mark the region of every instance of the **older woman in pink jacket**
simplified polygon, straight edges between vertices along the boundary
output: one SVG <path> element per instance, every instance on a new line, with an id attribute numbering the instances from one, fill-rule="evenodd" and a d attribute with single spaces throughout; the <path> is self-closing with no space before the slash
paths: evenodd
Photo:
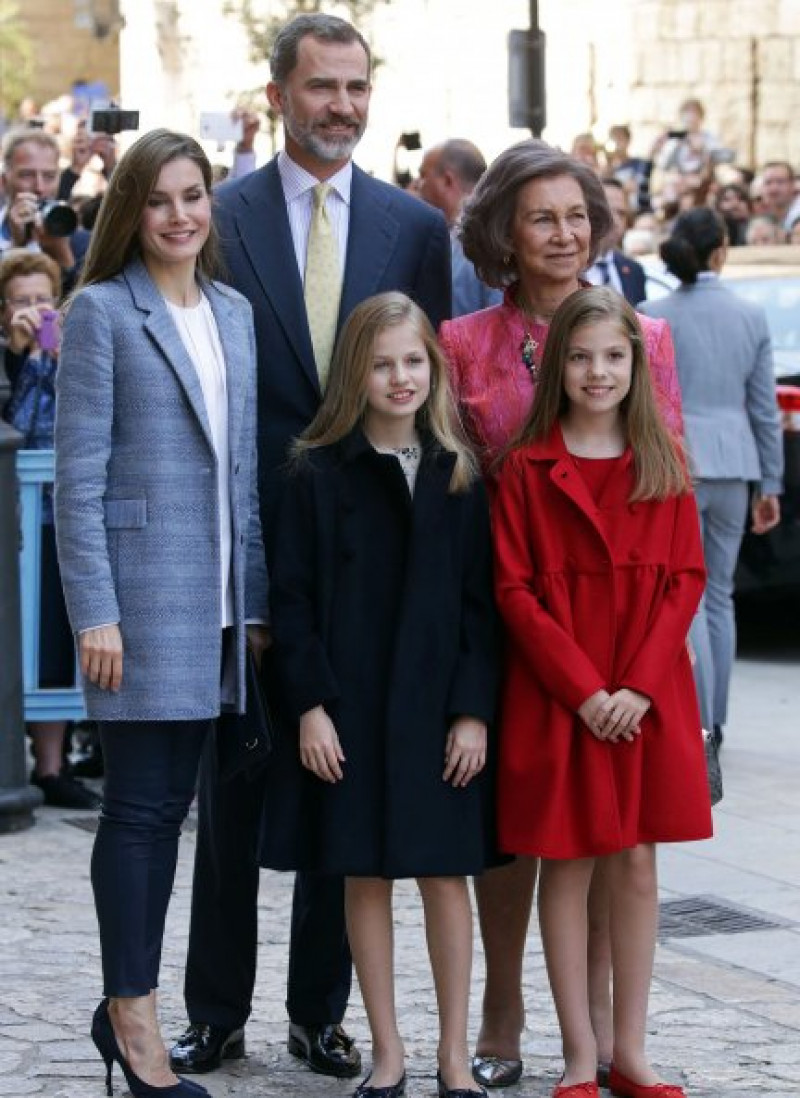
<path id="1" fill-rule="evenodd" d="M 541 142 L 529 140 L 507 149 L 489 167 L 468 203 L 460 226 L 464 251 L 485 283 L 505 290 L 502 304 L 443 323 L 439 335 L 451 366 L 451 378 L 464 422 L 487 473 L 528 415 L 551 316 L 566 297 L 582 288 L 581 273 L 591 264 L 613 224 L 601 182 L 588 167 Z M 639 315 L 647 343 L 647 352 L 663 416 L 671 430 L 681 433 L 680 396 L 671 337 L 667 324 Z"/>
<path id="2" fill-rule="evenodd" d="M 491 488 L 498 460 L 529 414 L 551 317 L 564 299 L 585 285 L 581 278 L 612 229 L 612 219 L 601 182 L 591 169 L 540 141 L 527 140 L 508 149 L 495 160 L 480 181 L 466 207 L 460 230 L 464 251 L 485 283 L 505 290 L 502 304 L 443 323 L 439 336 L 450 363 L 453 388 L 466 427 Z M 525 1018 L 521 987 L 522 963 L 538 863 L 535 859 L 517 859 L 513 864 L 488 871 L 475 885 L 487 968 L 482 1020 L 473 1067 L 474 1078 L 485 1086 L 508 1086 L 521 1077 L 520 1038 Z M 602 882 L 597 881 L 589 917 L 593 1017 L 598 1043 L 599 1078 L 611 1056 L 613 1039 L 608 988 L 609 961 Z M 669 429 L 682 432 L 679 390 L 671 338 L 667 323 L 640 316 L 660 407 Z"/>

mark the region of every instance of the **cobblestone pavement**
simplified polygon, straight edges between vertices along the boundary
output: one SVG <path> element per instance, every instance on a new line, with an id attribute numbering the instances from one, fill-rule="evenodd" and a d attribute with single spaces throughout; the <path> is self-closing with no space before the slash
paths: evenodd
<path id="1" fill-rule="evenodd" d="M 726 907 L 729 920 L 749 912 L 774 925 L 729 934 L 712 925 L 704 935 L 664 937 L 658 949 L 649 1028 L 651 1054 L 667 1075 L 685 1085 L 689 1098 L 800 1097 L 800 758 L 800 681 L 796 663 L 749 659 L 737 664 L 732 718 L 724 751 L 726 798 L 716 812 L 717 838 L 712 842 L 661 850 L 662 901 L 702 896 Z M 99 1098 L 104 1093 L 102 1065 L 88 1037 L 89 1018 L 99 996 L 99 961 L 88 870 L 92 837 L 79 814 L 43 809 L 33 830 L 0 838 L 0 1096 L 36 1095 L 45 1098 Z M 215 1098 L 261 1098 L 351 1094 L 354 1085 L 310 1074 L 286 1052 L 283 1002 L 291 879 L 267 872 L 262 883 L 260 969 L 253 1017 L 247 1029 L 248 1057 L 203 1080 Z M 397 892 L 398 1006 L 409 1054 L 409 1098 L 435 1095 L 436 1020 L 431 981 L 425 958 L 419 905 L 412 885 L 402 883 Z M 524 1041 L 526 1073 L 509 1098 L 538 1098 L 551 1093 L 559 1068 L 559 1042 L 537 933 L 532 928 L 524 974 L 528 1024 Z M 165 1035 L 176 1036 L 185 1025 L 181 993 L 195 834 L 186 832 L 167 930 L 162 977 L 161 1012 Z M 346 1022 L 366 1052 L 367 1030 L 363 1008 L 356 992 Z M 482 982 L 481 957 L 477 957 L 471 1021 L 477 1019 Z M 121 1077 L 115 1068 L 115 1094 L 126 1093 Z"/>

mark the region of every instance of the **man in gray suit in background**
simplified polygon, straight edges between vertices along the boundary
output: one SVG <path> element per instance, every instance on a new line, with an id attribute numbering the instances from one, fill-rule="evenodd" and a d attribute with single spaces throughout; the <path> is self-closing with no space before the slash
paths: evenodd
<path id="1" fill-rule="evenodd" d="M 480 151 L 472 142 L 462 139 L 451 139 L 426 151 L 421 164 L 418 193 L 422 200 L 442 211 L 451 233 L 452 291 L 452 316 L 457 317 L 499 304 L 503 296 L 501 291 L 488 286 L 479 279 L 471 262 L 465 256 L 458 234 L 458 223 L 464 202 L 469 196 L 486 169 L 486 162 Z"/>

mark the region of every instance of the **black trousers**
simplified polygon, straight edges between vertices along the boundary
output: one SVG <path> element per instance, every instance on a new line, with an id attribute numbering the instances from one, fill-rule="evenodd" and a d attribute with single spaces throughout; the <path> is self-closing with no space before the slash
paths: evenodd
<path id="1" fill-rule="evenodd" d="M 91 875 L 100 934 L 105 996 L 142 996 L 157 986 L 166 914 L 174 880 L 181 826 L 194 796 L 201 753 L 214 722 L 210 721 L 101 722 L 99 726 L 105 766 L 103 801 L 91 862 Z"/>
<path id="2" fill-rule="evenodd" d="M 256 972 L 257 944 L 258 844 L 264 795 L 264 775 L 234 777 L 224 782 L 219 781 L 213 737 L 209 737 L 200 768 L 197 840 L 185 989 L 186 1008 L 191 1023 L 207 1023 L 233 1029 L 244 1025 L 250 1015 Z M 294 889 L 286 1006 L 290 1020 L 306 1026 L 341 1022 L 350 994 L 352 967 L 344 920 L 344 879 L 297 873 Z"/>

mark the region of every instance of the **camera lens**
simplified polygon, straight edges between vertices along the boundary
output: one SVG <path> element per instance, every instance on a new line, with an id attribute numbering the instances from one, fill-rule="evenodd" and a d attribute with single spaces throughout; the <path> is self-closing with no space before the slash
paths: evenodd
<path id="1" fill-rule="evenodd" d="M 67 203 L 52 201 L 42 203 L 41 208 L 43 227 L 49 235 L 57 237 L 65 237 L 71 235 L 77 227 L 77 216 L 74 210 Z"/>

